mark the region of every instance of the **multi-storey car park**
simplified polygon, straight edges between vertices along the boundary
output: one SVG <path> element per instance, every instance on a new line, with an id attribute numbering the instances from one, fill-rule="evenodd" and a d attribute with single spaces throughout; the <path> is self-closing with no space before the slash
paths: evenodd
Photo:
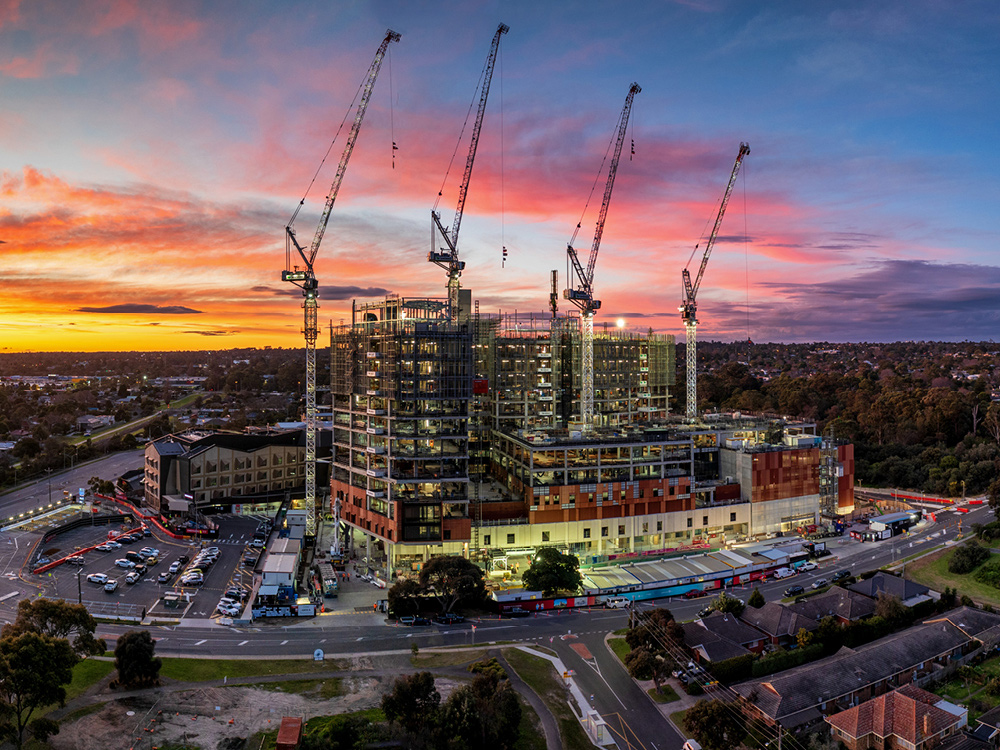
<path id="1" fill-rule="evenodd" d="M 595 425 L 578 423 L 580 336 L 578 319 L 479 315 L 467 290 L 462 290 L 460 315 L 451 320 L 445 300 L 392 297 L 355 307 L 351 323 L 332 332 L 331 365 L 334 422 L 331 497 L 344 524 L 345 542 L 358 547 L 385 581 L 409 572 L 434 554 L 455 554 L 485 561 L 556 545 L 597 562 L 615 555 L 673 550 L 748 535 L 792 529 L 853 508 L 853 448 L 817 435 L 814 423 L 736 416 L 683 422 L 669 415 L 669 388 L 674 382 L 674 338 L 614 331 L 595 334 Z"/>

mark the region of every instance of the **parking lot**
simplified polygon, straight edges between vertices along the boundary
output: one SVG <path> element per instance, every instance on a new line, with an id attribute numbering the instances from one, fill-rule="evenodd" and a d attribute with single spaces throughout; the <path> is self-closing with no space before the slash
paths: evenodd
<path id="1" fill-rule="evenodd" d="M 175 591 L 191 596 L 191 605 L 172 614 L 177 617 L 182 611 L 186 617 L 212 617 L 220 598 L 231 585 L 245 589 L 252 589 L 252 574 L 241 565 L 244 550 L 258 525 L 256 518 L 221 518 L 219 538 L 193 542 L 184 542 L 170 538 L 154 529 L 152 535 L 110 551 L 92 550 L 83 554 L 84 564 L 79 566 L 64 563 L 43 575 L 48 595 L 68 600 L 101 603 L 103 609 L 112 604 L 136 613 L 151 610 L 165 593 Z M 44 552 L 52 560 L 107 541 L 109 528 L 97 526 L 81 528 L 59 535 L 46 544 Z M 139 575 L 136 583 L 125 583 L 129 568 L 119 566 L 116 561 L 125 558 L 128 552 L 137 553 L 146 546 L 159 550 L 158 561 Z M 204 579 L 201 585 L 180 585 L 179 580 L 200 550 L 206 547 L 218 547 L 219 553 L 215 563 L 203 570 Z M 115 591 L 105 591 L 104 584 L 88 582 L 87 577 L 93 574 L 101 574 L 119 583 Z M 168 574 L 170 564 L 184 557 L 189 559 L 176 574 Z M 158 580 L 161 573 L 167 573 L 163 582 Z M 115 534 L 121 533 L 122 529 L 114 526 Z"/>

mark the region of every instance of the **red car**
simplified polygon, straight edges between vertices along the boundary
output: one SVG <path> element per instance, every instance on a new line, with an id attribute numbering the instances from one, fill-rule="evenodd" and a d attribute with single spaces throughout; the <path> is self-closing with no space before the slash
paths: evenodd
<path id="1" fill-rule="evenodd" d="M 690 599 L 698 598 L 708 595 L 704 590 L 690 590 L 684 593 L 685 598 Z"/>

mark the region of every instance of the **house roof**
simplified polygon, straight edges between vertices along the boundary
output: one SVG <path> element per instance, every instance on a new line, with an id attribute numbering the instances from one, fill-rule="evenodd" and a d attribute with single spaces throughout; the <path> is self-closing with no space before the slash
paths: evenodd
<path id="1" fill-rule="evenodd" d="M 780 719 L 848 694 L 944 654 L 967 643 L 970 637 L 950 623 L 943 621 L 918 625 L 862 646 L 856 650 L 845 647 L 832 656 L 758 680 L 735 684 L 733 688 L 771 718 Z"/>
<path id="2" fill-rule="evenodd" d="M 855 621 L 874 614 L 876 601 L 868 597 L 837 586 L 832 586 L 827 592 L 808 598 L 802 602 L 787 605 L 789 609 L 818 621 L 828 616 L 838 617 L 850 621 Z"/>
<path id="3" fill-rule="evenodd" d="M 883 572 L 879 572 L 867 580 L 862 580 L 850 585 L 848 589 L 876 600 L 879 593 L 885 593 L 891 596 L 896 596 L 902 601 L 927 594 L 929 591 L 928 587 L 906 579 Z"/>
<path id="4" fill-rule="evenodd" d="M 715 611 L 708 616 L 700 619 L 700 623 L 703 628 L 737 644 L 743 645 L 755 643 L 764 639 L 764 634 L 753 627 L 744 623 L 734 614 Z"/>
<path id="5" fill-rule="evenodd" d="M 936 706 L 941 700 L 938 696 L 911 685 L 906 685 L 898 689 L 826 718 L 827 722 L 855 739 L 871 734 L 884 738 L 894 735 L 913 745 L 920 739 L 941 733 L 949 727 L 962 722 L 962 717 Z"/>
<path id="6" fill-rule="evenodd" d="M 818 628 L 818 622 L 807 616 L 794 611 L 778 602 L 768 602 L 760 608 L 747 607 L 740 616 L 743 621 L 755 628 L 773 637 L 788 636 L 794 636 L 803 628 L 808 631 L 812 631 Z"/>

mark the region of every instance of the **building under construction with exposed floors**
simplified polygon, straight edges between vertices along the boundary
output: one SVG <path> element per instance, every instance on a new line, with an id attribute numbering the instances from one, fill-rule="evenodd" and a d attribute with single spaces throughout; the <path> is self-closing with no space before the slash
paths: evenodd
<path id="1" fill-rule="evenodd" d="M 333 431 L 331 501 L 339 511 L 345 543 L 370 561 L 377 575 L 387 581 L 434 555 L 455 554 L 488 561 L 554 544 L 590 560 L 649 553 L 794 528 L 853 508 L 853 445 L 826 445 L 812 424 L 730 416 L 684 424 L 670 413 L 670 395 L 676 379 L 673 336 L 596 329 L 594 333 L 594 424 L 584 430 L 579 423 L 581 329 L 579 317 L 479 315 L 468 291 L 461 289 L 460 312 L 452 320 L 447 299 L 391 297 L 354 307 L 351 323 L 335 329 L 331 339 Z"/>

